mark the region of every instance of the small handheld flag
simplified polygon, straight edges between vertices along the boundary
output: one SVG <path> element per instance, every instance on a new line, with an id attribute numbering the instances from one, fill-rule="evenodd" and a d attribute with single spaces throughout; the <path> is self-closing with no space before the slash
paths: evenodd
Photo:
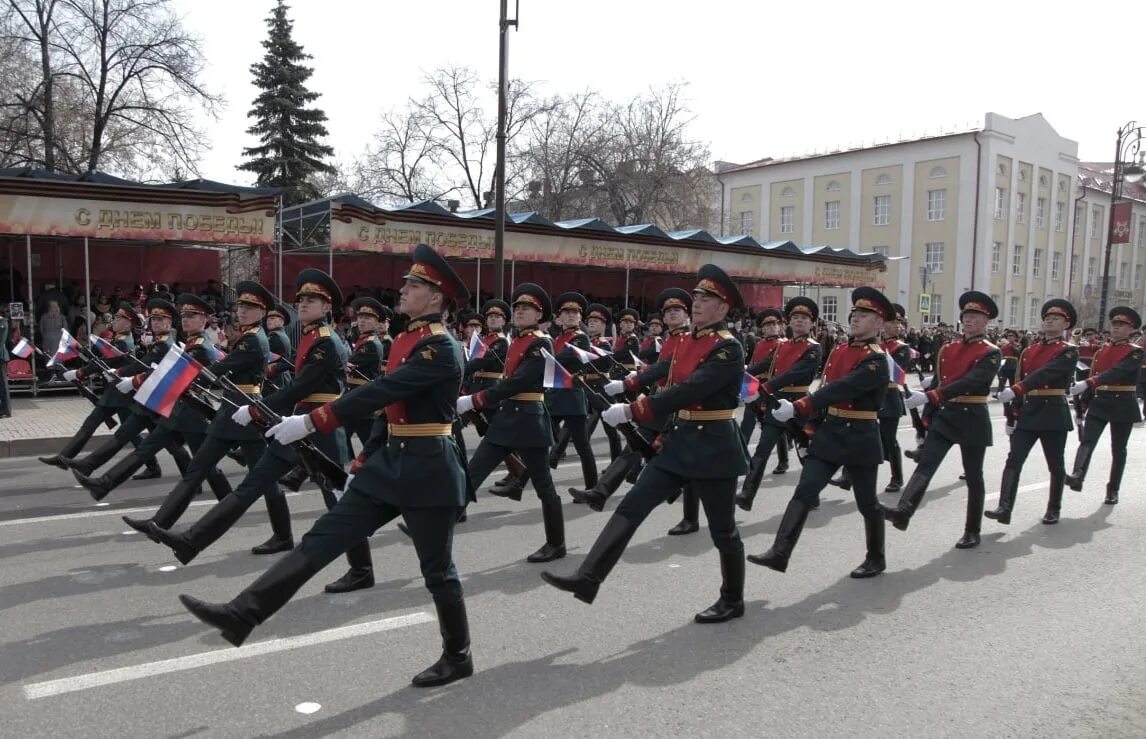
<path id="1" fill-rule="evenodd" d="M 169 417 L 178 399 L 204 368 L 189 355 L 184 352 L 177 346 L 173 346 L 167 353 L 135 393 L 134 399 L 147 408 L 165 417 Z"/>
<path id="2" fill-rule="evenodd" d="M 484 356 L 486 352 L 487 346 L 481 339 L 478 331 L 474 331 L 471 335 L 467 349 L 467 361 L 472 361 L 480 358 Z"/>
<path id="3" fill-rule="evenodd" d="M 55 354 L 51 358 L 47 364 L 48 366 L 57 365 L 61 365 L 65 362 L 79 356 L 80 352 L 80 346 L 78 342 L 67 330 L 63 330 L 61 336 L 58 347 Z"/>
<path id="4" fill-rule="evenodd" d="M 573 385 L 573 379 L 571 374 L 561 366 L 553 356 L 548 352 L 543 350 L 542 352 L 545 359 L 545 367 L 543 377 L 543 386 L 552 389 L 571 389 Z"/>
<path id="5" fill-rule="evenodd" d="M 891 353 L 885 354 L 888 365 L 890 381 L 896 384 L 901 385 L 906 384 L 906 372 L 893 358 Z"/>
<path id="6" fill-rule="evenodd" d="M 589 348 L 600 357 L 604 357 L 613 355 L 611 351 L 603 347 L 594 344 Z"/>
<path id="7" fill-rule="evenodd" d="M 272 364 L 277 362 L 282 358 L 279 354 L 269 351 L 268 351 L 265 358 L 268 364 Z"/>
<path id="8" fill-rule="evenodd" d="M 581 362 L 587 364 L 599 359 L 601 355 L 591 352 L 583 350 L 576 346 L 568 343 L 567 348 L 571 349 Z"/>
<path id="9" fill-rule="evenodd" d="M 221 361 L 227 354 L 211 342 L 207 341 L 203 345 L 206 351 L 209 361 L 214 362 Z"/>
<path id="10" fill-rule="evenodd" d="M 25 338 L 21 338 L 19 342 L 12 348 L 11 353 L 15 356 L 22 359 L 26 359 L 34 353 L 34 348 L 30 342 Z"/>
<path id="11" fill-rule="evenodd" d="M 100 336 L 94 336 L 91 341 L 92 347 L 97 350 L 103 359 L 112 359 L 123 356 L 123 352 L 110 342 Z"/>
<path id="12" fill-rule="evenodd" d="M 759 379 L 745 371 L 742 381 L 742 385 L 740 393 L 740 399 L 745 400 L 750 397 L 759 395 L 760 385 Z"/>
<path id="13" fill-rule="evenodd" d="M 661 338 L 662 337 L 658 336 L 654 338 L 654 346 L 655 350 L 658 355 L 662 351 L 663 343 Z"/>

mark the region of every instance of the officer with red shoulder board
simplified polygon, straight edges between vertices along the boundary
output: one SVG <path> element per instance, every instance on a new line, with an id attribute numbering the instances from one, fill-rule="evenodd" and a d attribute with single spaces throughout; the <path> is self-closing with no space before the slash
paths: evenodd
<path id="1" fill-rule="evenodd" d="M 762 310 L 758 317 L 761 336 L 754 344 L 746 372 L 753 375 L 762 382 L 770 380 L 772 365 L 777 348 L 788 340 L 784 335 L 785 325 L 785 315 L 780 309 L 768 307 Z M 765 423 L 770 416 L 759 401 L 746 402 L 740 426 L 740 430 L 746 444 L 750 443 L 755 428 Z M 787 443 L 782 443 L 777 446 L 779 464 L 772 474 L 783 474 L 788 469 Z"/>
<path id="2" fill-rule="evenodd" d="M 1105 501 L 1109 505 L 1116 504 L 1127 457 L 1127 443 L 1134 424 L 1143 419 L 1136 401 L 1136 384 L 1139 370 L 1145 353 L 1142 348 L 1130 342 L 1130 334 L 1141 327 L 1141 318 L 1137 312 L 1127 306 L 1118 306 L 1109 312 L 1111 343 L 1096 350 L 1089 378 L 1072 384 L 1070 391 L 1071 396 L 1089 395 L 1082 440 L 1076 454 L 1072 473 L 1066 476 L 1066 482 L 1072 490 L 1081 491 L 1094 449 L 1106 426 L 1110 424 L 1112 460 Z"/>
<path id="3" fill-rule="evenodd" d="M 1064 453 L 1067 436 L 1074 426 L 1067 400 L 1067 391 L 1074 380 L 1078 358 L 1078 348 L 1062 338 L 1077 321 L 1077 312 L 1071 303 L 1062 299 L 1051 299 L 1042 306 L 1042 338 L 1026 348 L 1019 359 L 1018 373 L 1019 381 L 999 393 L 998 400 L 1012 404 L 1012 413 L 1017 403 L 1017 416 L 1011 436 L 1010 450 L 1003 470 L 998 507 L 984 515 L 1003 524 L 1009 524 L 1017 495 L 1021 470 L 1034 444 L 1040 441 L 1050 473 L 1050 483 L 1047 510 L 1042 520 L 1044 524 L 1058 524 L 1065 477 Z"/>
<path id="4" fill-rule="evenodd" d="M 864 519 L 866 546 L 865 560 L 849 574 L 854 578 L 874 577 L 885 570 L 884 535 L 884 517 L 876 496 L 876 477 L 882 455 L 878 416 L 890 379 L 886 358 L 877 341 L 884 322 L 895 320 L 895 311 L 891 302 L 878 290 L 866 286 L 853 290 L 849 341 L 837 345 L 830 354 L 824 370 L 824 384 L 813 394 L 803 396 L 794 403 L 782 399 L 771 415 L 783 423 L 796 416 L 806 419 L 824 414 L 822 422 L 812 439 L 795 492 L 784 513 L 772 547 L 762 555 L 749 555 L 748 561 L 783 573 L 811 510 L 818 504 L 818 497 L 836 470 L 843 466 L 847 471 L 858 508 Z"/>

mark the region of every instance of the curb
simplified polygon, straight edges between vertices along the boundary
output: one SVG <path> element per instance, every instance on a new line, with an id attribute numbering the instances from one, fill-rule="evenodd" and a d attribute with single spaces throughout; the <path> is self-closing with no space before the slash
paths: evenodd
<path id="1" fill-rule="evenodd" d="M 29 457 L 54 454 L 61 449 L 70 437 L 50 437 L 19 439 L 0 441 L 0 459 L 6 458 Z M 96 440 L 110 436 L 110 434 L 97 434 L 91 438 Z"/>

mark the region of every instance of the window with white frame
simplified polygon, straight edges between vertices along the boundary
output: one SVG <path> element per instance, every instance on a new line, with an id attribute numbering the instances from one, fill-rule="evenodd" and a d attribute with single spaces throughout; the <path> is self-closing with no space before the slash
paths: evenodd
<path id="1" fill-rule="evenodd" d="M 930 310 L 930 318 L 932 323 L 938 323 L 943 321 L 943 302 L 942 295 L 937 293 L 931 293 Z"/>
<path id="2" fill-rule="evenodd" d="M 794 233 L 794 206 L 784 206 L 780 208 L 780 232 L 786 234 Z"/>
<path id="3" fill-rule="evenodd" d="M 820 318 L 826 322 L 838 322 L 838 297 L 831 295 L 821 297 L 820 306 Z"/>
<path id="4" fill-rule="evenodd" d="M 1022 319 L 1020 305 L 1020 298 L 1017 296 L 1012 296 L 1010 300 L 1010 325 L 1015 326 L 1022 326 Z"/>
<path id="5" fill-rule="evenodd" d="M 1077 237 L 1081 234 L 1085 217 L 1085 210 L 1083 206 L 1079 205 L 1075 207 L 1075 217 L 1073 229 L 1073 236 Z"/>
<path id="6" fill-rule="evenodd" d="M 1088 260 L 1087 271 L 1085 285 L 1094 285 L 1095 276 L 1097 265 L 1097 257 L 1090 257 Z"/>
<path id="7" fill-rule="evenodd" d="M 1006 217 L 1007 208 L 1006 203 L 1006 189 L 1001 187 L 996 187 L 995 192 L 995 199 L 994 218 L 997 220 L 1004 220 Z"/>
<path id="8" fill-rule="evenodd" d="M 1029 301 L 1029 311 L 1028 315 L 1032 317 L 1032 321 L 1034 317 L 1039 315 L 1039 299 L 1035 297 L 1031 297 Z"/>
<path id="9" fill-rule="evenodd" d="M 1135 266 L 1134 285 L 1134 290 L 1141 290 L 1143 285 L 1144 265 L 1140 264 Z"/>
<path id="10" fill-rule="evenodd" d="M 1136 239 L 1136 246 L 1140 248 L 1146 246 L 1146 218 L 1139 218 Z"/>
<path id="11" fill-rule="evenodd" d="M 1128 287 L 1129 276 L 1130 270 L 1128 262 L 1123 261 L 1120 264 L 1118 279 L 1118 289 L 1122 290 L 1126 290 Z"/>
<path id="12" fill-rule="evenodd" d="M 1016 222 L 1020 224 L 1025 223 L 1026 209 L 1026 193 L 1018 193 L 1016 197 Z"/>
<path id="13" fill-rule="evenodd" d="M 880 245 L 871 247 L 871 251 L 886 257 L 889 253 L 889 247 L 885 245 Z"/>
<path id="14" fill-rule="evenodd" d="M 945 219 L 945 189 L 927 190 L 927 221 L 940 221 Z"/>
<path id="15" fill-rule="evenodd" d="M 1042 197 L 1037 198 L 1036 211 L 1036 228 L 1041 229 L 1045 227 L 1045 221 L 1046 199 Z"/>
<path id="16" fill-rule="evenodd" d="M 890 225 L 890 213 L 891 195 L 879 195 L 874 197 L 873 225 L 880 226 Z"/>
<path id="17" fill-rule="evenodd" d="M 925 246 L 925 264 L 930 274 L 938 274 L 943 272 L 944 254 L 944 242 L 928 242 Z"/>
<path id="18" fill-rule="evenodd" d="M 1042 248 L 1034 248 L 1032 251 L 1032 272 L 1034 277 L 1041 277 Z"/>
<path id="19" fill-rule="evenodd" d="M 835 201 L 829 201 L 825 202 L 825 230 L 838 230 L 840 227 L 841 202 L 837 200 Z"/>
<path id="20" fill-rule="evenodd" d="M 1070 271 L 1070 281 L 1072 284 L 1080 282 L 1081 277 L 1079 272 L 1080 256 L 1076 254 L 1071 256 Z"/>
<path id="21" fill-rule="evenodd" d="M 1022 276 L 1023 250 L 1023 245 L 1015 245 L 1012 258 L 1012 276 Z"/>
<path id="22" fill-rule="evenodd" d="M 1052 280 L 1056 281 L 1061 279 L 1062 253 L 1058 252 L 1054 252 L 1052 256 Z"/>
<path id="23" fill-rule="evenodd" d="M 1092 209 L 1090 229 L 1090 238 L 1097 238 L 1099 234 L 1099 225 L 1102 219 L 1102 208 L 1096 207 Z"/>
<path id="24" fill-rule="evenodd" d="M 992 246 L 991 259 L 991 269 L 992 273 L 999 273 L 1001 269 L 1001 261 L 1002 257 L 1003 243 L 999 241 L 995 241 Z"/>
<path id="25" fill-rule="evenodd" d="M 992 300 L 996 305 L 997 306 L 1001 304 L 1000 294 L 991 294 L 990 296 Z"/>
<path id="26" fill-rule="evenodd" d="M 752 236 L 753 232 L 754 211 L 746 211 L 739 214 L 740 228 L 739 235 Z"/>
<path id="27" fill-rule="evenodd" d="M 1055 231 L 1060 233 L 1064 231 L 1065 227 L 1065 203 L 1057 200 L 1055 210 Z"/>

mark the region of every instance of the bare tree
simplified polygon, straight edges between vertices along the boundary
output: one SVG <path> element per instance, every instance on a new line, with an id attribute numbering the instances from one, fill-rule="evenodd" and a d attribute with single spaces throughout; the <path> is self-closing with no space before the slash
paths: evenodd
<path id="1" fill-rule="evenodd" d="M 566 98 L 554 98 L 540 112 L 529 120 L 520 143 L 520 158 L 526 180 L 526 191 L 521 200 L 530 208 L 553 220 L 584 215 L 591 206 L 592 192 L 586 190 L 585 184 L 592 182 L 592 172 L 588 169 L 587 154 L 600 144 L 607 132 L 606 105 L 596 91 L 589 90 Z"/>
<path id="2" fill-rule="evenodd" d="M 410 103 L 403 109 L 393 109 L 382 114 L 379 128 L 363 156 L 355 162 L 353 169 L 353 183 L 358 194 L 375 202 L 386 204 L 396 204 L 439 199 L 458 190 L 458 186 L 446 185 L 442 164 L 445 153 L 426 116 Z"/>
<path id="3" fill-rule="evenodd" d="M 3 78 L 11 88 L 0 103 L 4 111 L 3 129 L 9 143 L 5 148 L 9 156 L 13 154 L 9 147 L 22 150 L 24 163 L 55 169 L 56 143 L 55 139 L 54 76 L 51 63 L 54 16 L 59 0 L 5 0 L 11 12 L 3 30 L 5 45 L 3 52 Z M 30 72 L 36 65 L 37 56 L 40 73 L 38 81 Z"/>

